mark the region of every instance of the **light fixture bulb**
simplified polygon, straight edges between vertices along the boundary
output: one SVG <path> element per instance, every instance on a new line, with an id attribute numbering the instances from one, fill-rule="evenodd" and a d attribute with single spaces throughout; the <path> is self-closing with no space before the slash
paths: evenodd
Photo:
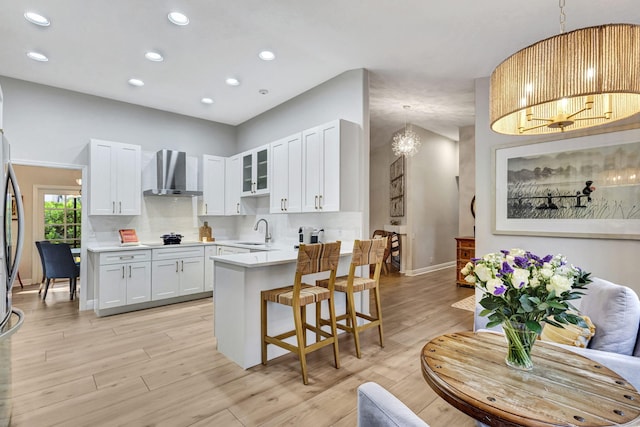
<path id="1" fill-rule="evenodd" d="M 226 84 L 230 86 L 238 86 L 240 85 L 240 81 L 238 79 L 234 78 L 227 78 L 225 81 Z"/>
<path id="2" fill-rule="evenodd" d="M 47 56 L 43 54 L 38 52 L 31 51 L 26 54 L 30 59 L 40 62 L 46 62 L 49 60 Z"/>
<path id="3" fill-rule="evenodd" d="M 201 97 L 201 103 L 210 105 L 211 104 L 214 102 L 212 98 L 207 97 L 203 97 L 202 99 Z"/>
<path id="4" fill-rule="evenodd" d="M 259 58 L 265 61 L 270 61 L 275 59 L 275 55 L 272 51 L 264 50 L 259 53 Z"/>
<path id="5" fill-rule="evenodd" d="M 30 22 L 36 25 L 45 27 L 50 25 L 50 21 L 45 17 L 44 16 L 34 12 L 25 12 L 24 15 L 25 19 Z"/>
<path id="6" fill-rule="evenodd" d="M 153 62 L 161 62 L 165 59 L 164 58 L 160 53 L 153 51 L 149 51 L 145 53 L 145 58 Z"/>
<path id="7" fill-rule="evenodd" d="M 128 80 L 128 82 L 129 84 L 136 87 L 140 87 L 144 86 L 144 82 L 142 80 L 134 78 L 132 78 Z"/>
<path id="8" fill-rule="evenodd" d="M 169 21 L 176 25 L 181 26 L 185 26 L 189 24 L 189 18 L 185 15 L 179 12 L 169 12 L 168 17 Z"/>

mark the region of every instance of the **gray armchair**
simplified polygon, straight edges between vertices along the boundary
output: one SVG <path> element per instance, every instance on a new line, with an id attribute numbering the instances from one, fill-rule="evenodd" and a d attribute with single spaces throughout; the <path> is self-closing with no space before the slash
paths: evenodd
<path id="1" fill-rule="evenodd" d="M 428 425 L 392 394 L 376 383 L 372 382 L 368 382 L 359 386 L 357 390 L 358 396 L 357 401 L 358 427 L 429 427 Z"/>

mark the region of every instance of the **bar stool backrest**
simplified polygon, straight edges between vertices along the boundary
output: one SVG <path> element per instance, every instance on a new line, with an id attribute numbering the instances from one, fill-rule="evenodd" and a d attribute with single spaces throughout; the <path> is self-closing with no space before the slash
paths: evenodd
<path id="1" fill-rule="evenodd" d="M 368 265 L 382 263 L 387 245 L 387 237 L 368 240 L 356 240 L 354 244 L 351 263 L 356 266 Z"/>
<path id="2" fill-rule="evenodd" d="M 333 270 L 337 270 L 340 256 L 340 251 L 341 241 L 336 242 L 304 245 L 300 245 L 298 253 L 297 266 L 296 272 L 301 275 L 304 275 Z"/>

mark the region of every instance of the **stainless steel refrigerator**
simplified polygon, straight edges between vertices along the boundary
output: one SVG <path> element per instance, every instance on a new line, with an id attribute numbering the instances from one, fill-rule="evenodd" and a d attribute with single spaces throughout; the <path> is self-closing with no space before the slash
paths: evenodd
<path id="1" fill-rule="evenodd" d="M 0 427 L 7 427 L 11 421 L 12 406 L 11 397 L 11 336 L 17 332 L 24 320 L 24 313 L 17 308 L 12 306 L 12 287 L 18 273 L 18 268 L 22 252 L 24 229 L 24 214 L 22 198 L 12 165 L 10 161 L 10 146 L 4 134 L 3 121 L 3 96 L 2 89 L 0 86 L 0 136 L 2 140 L 0 155 L 2 166 L 2 183 L 4 207 L 0 212 L 0 219 L 3 231 L 0 235 L 3 250 L 0 251 L 0 256 L 2 268 L 0 268 Z"/>

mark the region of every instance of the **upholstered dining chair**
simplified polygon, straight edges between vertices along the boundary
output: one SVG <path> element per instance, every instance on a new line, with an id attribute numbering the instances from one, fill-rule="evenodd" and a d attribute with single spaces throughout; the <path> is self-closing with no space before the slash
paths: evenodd
<path id="1" fill-rule="evenodd" d="M 48 290 L 51 280 L 55 279 L 64 278 L 69 279 L 70 291 L 70 300 L 73 300 L 76 292 L 77 278 L 79 275 L 79 269 L 76 264 L 68 244 L 61 243 L 55 244 L 44 244 L 40 245 L 40 249 L 43 262 L 46 279 L 42 300 L 46 299 Z"/>
<path id="2" fill-rule="evenodd" d="M 387 244 L 387 237 L 369 240 L 356 240 L 353 247 L 352 258 L 348 275 L 337 277 L 334 284 L 334 291 L 346 293 L 346 312 L 336 317 L 337 322 L 344 321 L 346 323 L 338 323 L 337 327 L 352 334 L 354 338 L 357 358 L 361 358 L 359 334 L 363 330 L 374 327 L 378 327 L 380 346 L 384 348 L 381 305 L 379 286 L 379 280 Z M 357 311 L 355 304 L 355 294 L 370 289 L 373 293 L 376 309 L 376 317 Z M 356 276 L 356 269 L 361 266 L 374 266 L 373 278 Z M 329 284 L 327 280 L 318 280 L 315 285 L 328 288 Z M 318 324 L 323 325 L 330 323 L 325 319 L 319 319 Z M 366 320 L 363 324 L 358 324 L 358 318 Z M 367 274 L 370 268 L 366 268 Z"/>
<path id="3" fill-rule="evenodd" d="M 43 289 L 46 278 L 46 269 L 42 252 L 41 246 L 45 244 L 51 244 L 49 240 L 44 240 L 42 241 L 35 241 L 35 244 L 38 251 L 41 262 L 42 270 L 42 278 L 40 282 L 38 294 L 41 294 L 42 289 Z"/>
<path id="4" fill-rule="evenodd" d="M 299 248 L 295 275 L 293 285 L 261 292 L 261 328 L 262 342 L 261 353 L 263 366 L 267 364 L 267 344 L 274 344 L 298 355 L 300 361 L 303 383 L 308 385 L 308 379 L 306 359 L 307 354 L 328 345 L 333 345 L 335 367 L 340 368 L 333 287 L 339 262 L 341 241 L 328 243 L 307 245 L 301 244 Z M 281 304 L 292 307 L 293 313 L 294 329 L 274 336 L 268 335 L 268 318 L 267 313 L 269 303 Z M 321 304 L 325 299 L 328 303 L 330 333 L 321 329 L 319 324 L 312 325 L 307 322 L 306 311 L 306 305 L 315 304 L 316 314 L 322 310 Z M 303 276 L 322 272 L 330 272 L 327 281 L 327 288 L 319 287 L 303 283 Z M 315 343 L 307 343 L 307 331 L 315 333 Z M 291 337 L 296 337 L 296 345 L 284 340 Z"/>

